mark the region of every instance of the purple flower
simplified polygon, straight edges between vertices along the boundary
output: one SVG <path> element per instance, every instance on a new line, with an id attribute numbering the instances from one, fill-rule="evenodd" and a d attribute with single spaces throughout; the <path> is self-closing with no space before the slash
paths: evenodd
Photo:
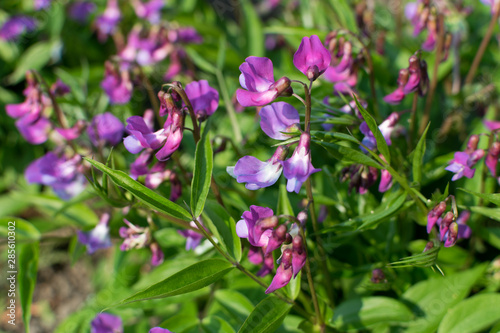
<path id="1" fill-rule="evenodd" d="M 153 328 L 148 332 L 151 333 L 173 333 L 167 329 L 166 329 L 159 327 L 155 327 Z"/>
<path id="2" fill-rule="evenodd" d="M 166 141 L 162 148 L 155 154 L 156 158 L 160 161 L 167 161 L 170 157 L 179 147 L 183 137 L 183 128 L 184 116 L 181 110 L 174 109 L 168 117 L 164 125 L 165 132 L 167 135 Z"/>
<path id="3" fill-rule="evenodd" d="M 279 146 L 271 158 L 265 162 L 263 162 L 252 156 L 244 156 L 238 161 L 234 167 L 227 167 L 227 172 L 236 179 L 238 183 L 246 183 L 245 187 L 250 190 L 256 190 L 264 187 L 268 187 L 276 183 L 282 172 L 282 166 L 281 162 L 285 159 L 289 149 L 285 146 Z"/>
<path id="4" fill-rule="evenodd" d="M 136 249 L 143 248 L 150 242 L 151 238 L 150 232 L 149 228 L 139 227 L 129 222 L 128 220 L 124 219 L 124 223 L 129 227 L 120 227 L 119 232 L 120 237 L 124 238 L 124 240 L 120 247 L 120 251 L 127 251 L 131 249 Z"/>
<path id="5" fill-rule="evenodd" d="M 87 129 L 87 133 L 94 146 L 98 146 L 102 142 L 114 146 L 122 141 L 123 135 L 125 128 L 121 121 L 112 114 L 106 111 L 105 113 L 97 115 L 93 118 L 90 124 Z"/>
<path id="6" fill-rule="evenodd" d="M 134 179 L 135 181 L 140 176 L 141 176 L 145 175 L 149 173 L 149 170 L 148 165 L 150 164 L 153 152 L 151 149 L 146 149 L 148 150 L 143 151 L 130 166 L 130 177 Z M 123 141 L 125 142 L 127 138 Z M 128 149 L 126 145 L 125 145 L 127 149 Z"/>
<path id="7" fill-rule="evenodd" d="M 264 256 L 263 264 L 261 268 L 256 274 L 257 276 L 262 277 L 263 277 L 271 273 L 273 273 L 272 272 L 274 268 L 274 259 L 272 253 L 269 254 Z"/>
<path id="8" fill-rule="evenodd" d="M 459 179 L 464 176 L 468 178 L 472 178 L 475 173 L 475 169 L 472 168 L 478 159 L 482 157 L 480 152 L 483 152 L 483 156 L 485 151 L 479 150 L 475 157 L 479 157 L 476 161 L 468 153 L 464 152 L 456 152 L 453 159 L 449 163 L 449 165 L 444 169 L 455 173 L 451 180 L 454 181 Z"/>
<path id="9" fill-rule="evenodd" d="M 393 112 L 388 118 L 381 123 L 378 127 L 384 138 L 388 146 L 392 145 L 391 136 L 399 119 L 399 113 Z M 374 135 L 369 128 L 365 121 L 360 126 L 360 130 L 365 136 L 362 141 L 362 144 L 366 146 L 368 149 L 373 150 L 377 147 L 377 142 Z M 366 153 L 365 147 L 360 148 Z"/>
<path id="10" fill-rule="evenodd" d="M 310 135 L 307 133 L 303 133 L 300 137 L 299 143 L 294 152 L 292 157 L 282 162 L 283 168 L 283 174 L 288 181 L 287 184 L 287 191 L 299 193 L 302 183 L 305 182 L 310 175 L 321 170 L 314 168 L 311 162 L 310 145 Z"/>
<path id="11" fill-rule="evenodd" d="M 378 191 L 382 193 L 390 189 L 392 186 L 392 176 L 388 170 L 381 170 L 381 178 Z"/>
<path id="12" fill-rule="evenodd" d="M 51 0 L 34 0 L 34 9 L 37 10 L 45 9 L 49 7 L 51 3 Z"/>
<path id="13" fill-rule="evenodd" d="M 110 218 L 109 214 L 106 213 L 101 216 L 101 218 L 99 222 L 95 228 L 87 232 L 77 231 L 78 241 L 82 244 L 87 246 L 87 250 L 88 254 L 92 254 L 97 250 L 107 248 L 111 246 L 111 242 L 109 234 L 109 228 L 108 223 Z"/>
<path id="14" fill-rule="evenodd" d="M 161 16 L 161 10 L 164 5 L 164 0 L 152 0 L 145 2 L 140 1 L 142 0 L 132 0 L 131 2 L 137 16 L 140 18 L 148 20 L 150 23 L 154 24 L 159 23 Z"/>
<path id="15" fill-rule="evenodd" d="M 69 128 L 55 128 L 55 131 L 65 139 L 69 141 L 78 138 L 81 134 L 87 125 L 85 121 L 83 120 L 78 120 L 73 127 Z"/>
<path id="16" fill-rule="evenodd" d="M 56 82 L 51 85 L 50 89 L 51 93 L 58 97 L 59 96 L 63 96 L 67 94 L 71 91 L 70 87 L 63 82 L 62 80 L 58 79 L 57 78 Z"/>
<path id="17" fill-rule="evenodd" d="M 91 13 L 95 12 L 96 6 L 94 3 L 85 1 L 77 1 L 70 4 L 68 9 L 68 13 L 69 17 L 76 21 L 80 23 L 86 23 Z"/>
<path id="18" fill-rule="evenodd" d="M 500 121 L 498 121 L 484 120 L 483 122 L 486 127 L 491 131 L 495 131 L 500 129 Z"/>
<path id="19" fill-rule="evenodd" d="M 130 153 L 135 154 L 140 152 L 145 148 L 150 148 L 154 150 L 159 149 L 165 141 L 167 139 L 168 133 L 163 129 L 153 132 L 152 128 L 148 125 L 143 117 L 137 116 L 132 116 L 127 119 L 127 125 L 124 129 L 131 134 L 124 139 L 124 144 L 126 148 Z"/>
<path id="20" fill-rule="evenodd" d="M 277 270 L 276 274 L 273 279 L 270 285 L 265 292 L 266 294 L 274 292 L 274 291 L 283 287 L 287 285 L 291 279 L 293 275 L 292 260 L 292 249 L 285 249 L 281 257 L 281 263 Z"/>
<path id="21" fill-rule="evenodd" d="M 175 30 L 173 30 L 169 31 L 169 38 L 171 42 L 180 43 L 190 43 L 199 44 L 203 42 L 203 38 L 198 33 L 195 28 L 191 27 L 182 27 Z"/>
<path id="22" fill-rule="evenodd" d="M 121 19 L 121 14 L 120 10 L 118 6 L 118 0 L 108 0 L 107 6 L 103 14 L 98 17 L 95 22 L 95 25 L 97 29 L 99 38 L 102 41 L 106 40 L 107 36 L 113 34 L 118 24 Z"/>
<path id="23" fill-rule="evenodd" d="M 0 29 L 0 39 L 8 41 L 13 41 L 22 34 L 26 32 L 35 30 L 36 26 L 35 20 L 32 18 L 27 16 L 23 16 L 19 15 L 20 16 L 12 16 L 4 23 Z"/>
<path id="24" fill-rule="evenodd" d="M 187 230 L 178 230 L 179 234 L 186 238 L 186 250 L 194 250 L 200 243 L 204 236 L 200 233 L 190 229 L 185 229 Z M 199 229 L 194 221 L 190 221 L 190 226 L 194 228 L 195 229 Z"/>
<path id="25" fill-rule="evenodd" d="M 376 168 L 367 166 L 360 164 L 353 164 L 353 165 L 343 168 L 341 172 L 341 181 L 345 181 L 350 178 L 348 193 L 350 194 L 353 188 L 360 194 L 364 194 L 368 192 L 368 188 L 374 184 L 378 177 L 378 171 Z"/>
<path id="26" fill-rule="evenodd" d="M 472 231 L 471 229 L 466 223 L 470 217 L 471 213 L 469 212 L 471 211 L 463 210 L 459 215 L 456 222 L 458 226 L 457 240 L 458 239 L 470 238 Z"/>
<path id="27" fill-rule="evenodd" d="M 123 328 L 122 321 L 120 317 L 106 313 L 99 313 L 93 320 L 91 324 L 91 333 L 123 333 Z"/>
<path id="28" fill-rule="evenodd" d="M 430 52 L 436 47 L 438 34 L 437 30 L 437 26 L 436 17 L 433 15 L 431 15 L 428 20 L 427 25 L 428 34 L 426 40 L 423 42 L 422 47 L 423 50 Z"/>
<path id="29" fill-rule="evenodd" d="M 324 75 L 325 79 L 333 83 L 334 83 L 334 92 L 345 94 L 350 94 L 354 92 L 354 88 L 357 83 L 357 64 L 352 55 L 352 45 L 349 41 L 345 41 L 342 39 L 337 39 L 336 33 L 332 33 L 328 35 L 325 43 L 332 55 L 331 64 L 326 70 Z"/>
<path id="30" fill-rule="evenodd" d="M 153 266 L 157 266 L 164 262 L 164 254 L 159 245 L 157 242 L 152 242 L 150 245 L 150 249 L 152 253 L 151 261 L 151 265 Z"/>
<path id="31" fill-rule="evenodd" d="M 252 205 L 249 211 L 245 211 L 242 215 L 243 220 L 237 221 L 236 232 L 240 238 L 248 238 L 250 244 L 256 247 L 260 247 L 267 246 L 273 228 L 278 225 L 278 220 L 274 215 L 273 210 L 269 208 Z"/>
<path id="32" fill-rule="evenodd" d="M 325 72 L 331 62 L 331 57 L 330 53 L 323 45 L 318 36 L 313 35 L 309 38 L 304 36 L 298 49 L 294 55 L 293 62 L 296 68 L 298 69 L 312 81 L 316 80 L 319 76 Z"/>
<path id="33" fill-rule="evenodd" d="M 102 82 L 101 81 L 101 86 L 105 92 L 108 96 L 111 104 L 123 104 L 128 103 L 132 95 L 133 87 L 132 83 L 130 79 L 130 75 L 128 71 L 123 71 L 119 72 L 110 62 L 105 62 L 105 76 Z"/>
<path id="34" fill-rule="evenodd" d="M 446 239 L 444 245 L 445 247 L 449 247 L 454 246 L 458 238 L 458 232 L 459 228 L 457 223 L 456 222 L 452 222 L 449 226 L 449 227 L 447 231 L 442 240 Z"/>
<path id="35" fill-rule="evenodd" d="M 80 170 L 81 166 L 81 158 L 78 154 L 69 159 L 65 156 L 58 157 L 55 153 L 50 152 L 42 157 L 32 162 L 25 171 L 25 176 L 28 183 L 36 183 L 51 186 L 56 194 L 63 200 L 67 200 L 79 194 L 84 190 L 86 183 L 86 179 Z"/>
<path id="36" fill-rule="evenodd" d="M 281 132 L 296 132 L 300 130 L 300 119 L 298 111 L 291 105 L 285 102 L 277 102 L 263 107 L 259 113 L 261 119 L 260 124 L 263 131 L 270 137 L 277 140 L 285 140 L 290 138 L 290 136 Z"/>
<path id="37" fill-rule="evenodd" d="M 500 142 L 497 141 L 492 144 L 485 159 L 485 163 L 493 177 L 496 177 L 497 173 L 497 166 L 500 155 Z"/>
<path id="38" fill-rule="evenodd" d="M 219 94 L 217 90 L 209 86 L 208 81 L 203 80 L 192 82 L 186 85 L 185 90 L 187 96 L 190 101 L 198 120 L 203 120 L 212 115 L 216 110 L 218 106 L 219 102 Z"/>
<path id="39" fill-rule="evenodd" d="M 299 272 L 305 264 L 306 260 L 306 253 L 302 238 L 302 237 L 297 235 L 293 238 L 292 245 L 292 267 L 294 279 L 296 277 Z"/>
<path id="40" fill-rule="evenodd" d="M 409 77 L 409 70 L 407 69 L 401 69 L 399 72 L 398 81 L 397 79 L 398 84 L 398 88 L 394 91 L 388 95 L 383 98 L 385 102 L 395 105 L 400 103 L 403 99 L 405 97 L 404 88 L 407 83 L 408 83 Z"/>
<path id="41" fill-rule="evenodd" d="M 160 26 L 152 27 L 147 29 L 137 23 L 133 28 L 129 34 L 127 40 L 127 45 L 119 54 L 120 58 L 128 65 L 129 63 L 136 62 L 142 66 L 154 64 L 166 58 L 172 47 L 169 42 L 167 32 L 165 28 Z"/>
<path id="42" fill-rule="evenodd" d="M 241 72 L 239 79 L 241 86 L 245 89 L 237 89 L 237 99 L 240 104 L 245 107 L 254 106 L 263 106 L 271 102 L 283 93 L 291 94 L 290 80 L 288 78 L 284 77 L 275 82 L 274 77 L 272 61 L 269 58 L 250 56 L 246 60 L 239 68 Z"/>
<path id="43" fill-rule="evenodd" d="M 49 133 L 52 128 L 52 126 L 49 120 L 40 114 L 33 113 L 29 113 L 24 116 L 16 121 L 16 126 L 21 134 L 29 143 L 34 144 L 39 144 L 43 143 L 48 140 Z"/>

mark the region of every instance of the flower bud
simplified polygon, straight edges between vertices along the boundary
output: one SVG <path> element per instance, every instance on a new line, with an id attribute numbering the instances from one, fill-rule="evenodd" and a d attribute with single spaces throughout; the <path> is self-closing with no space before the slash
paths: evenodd
<path id="1" fill-rule="evenodd" d="M 456 244 L 458 233 L 458 225 L 456 222 L 452 222 L 449 226 L 446 239 L 444 246 L 446 247 L 450 247 Z"/>
<path id="2" fill-rule="evenodd" d="M 272 84 L 269 88 L 269 90 L 276 89 L 278 97 L 279 96 L 287 97 L 292 95 L 293 91 L 291 87 L 291 83 L 290 79 L 286 77 L 282 77 L 277 81 Z"/>
<path id="3" fill-rule="evenodd" d="M 384 282 L 384 283 L 387 282 L 385 275 L 381 269 L 374 269 L 372 272 L 371 282 L 376 284 Z"/>
<path id="4" fill-rule="evenodd" d="M 270 253 L 281 246 L 286 239 L 287 233 L 287 228 L 284 224 L 280 224 L 277 228 L 273 230 L 266 249 L 265 253 L 266 255 Z"/>

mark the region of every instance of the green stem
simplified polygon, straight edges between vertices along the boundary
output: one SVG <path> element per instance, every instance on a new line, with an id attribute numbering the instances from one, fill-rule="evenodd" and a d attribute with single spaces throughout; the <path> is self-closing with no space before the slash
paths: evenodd
<path id="1" fill-rule="evenodd" d="M 410 153 L 413 149 L 413 145 L 415 137 L 415 133 L 416 111 L 418 103 L 418 96 L 417 92 L 413 92 L 413 100 L 412 105 L 410 122 L 409 127 L 409 135 L 408 150 Z"/>
<path id="2" fill-rule="evenodd" d="M 226 84 L 225 79 L 221 71 L 218 68 L 216 71 L 216 75 L 220 89 L 226 108 L 233 130 L 234 138 L 237 143 L 241 143 L 242 139 L 241 128 L 240 130 L 239 124 L 236 118 L 236 114 L 231 100 L 229 96 Z"/>

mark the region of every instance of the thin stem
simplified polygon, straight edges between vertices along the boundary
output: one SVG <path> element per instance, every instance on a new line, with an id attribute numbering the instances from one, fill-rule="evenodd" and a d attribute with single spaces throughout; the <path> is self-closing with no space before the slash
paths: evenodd
<path id="1" fill-rule="evenodd" d="M 310 90 L 306 87 L 308 86 L 304 85 L 305 99 L 305 131 L 306 133 L 310 133 L 310 127 L 311 109 L 311 97 Z"/>
<path id="2" fill-rule="evenodd" d="M 413 96 L 413 100 L 412 105 L 410 122 L 409 127 L 409 135 L 408 150 L 411 152 L 413 148 L 413 144 L 415 139 L 415 133 L 416 111 L 418 103 L 418 93 L 414 91 Z"/>
<path id="3" fill-rule="evenodd" d="M 475 56 L 472 64 L 466 77 L 465 81 L 465 85 L 470 84 L 473 80 L 478 67 L 490 40 L 495 26 L 500 14 L 500 10 L 496 10 L 492 16 L 486 33 L 483 38 L 479 48 Z"/>
<path id="4" fill-rule="evenodd" d="M 305 107 L 306 103 L 303 98 L 302 98 L 298 95 L 294 93 L 294 94 L 291 95 L 293 96 L 298 99 L 298 100 L 304 104 Z"/>
<path id="5" fill-rule="evenodd" d="M 380 116 L 378 112 L 378 104 L 375 87 L 375 80 L 373 63 L 370 51 L 369 51 L 367 46 L 363 46 L 365 47 L 363 49 L 366 57 L 368 69 L 369 71 L 369 81 L 372 100 L 372 107 L 373 113 L 376 119 L 380 119 Z"/>
<path id="6" fill-rule="evenodd" d="M 216 71 L 216 75 L 220 89 L 226 108 L 232 127 L 234 135 L 234 138 L 237 143 L 241 143 L 242 139 L 241 128 L 240 130 L 239 124 L 236 118 L 236 113 L 233 106 L 232 102 L 229 96 L 226 84 L 225 79 L 221 71 L 218 68 Z"/>
<path id="7" fill-rule="evenodd" d="M 432 105 L 432 102 L 437 85 L 438 77 L 438 69 L 441 62 L 445 32 L 444 29 L 444 19 L 443 14 L 439 14 L 437 18 L 438 22 L 438 38 L 436 54 L 432 80 L 430 84 L 428 95 L 426 101 L 425 110 L 420 123 L 419 132 L 421 136 L 426 127 L 430 117 L 430 113 Z"/>

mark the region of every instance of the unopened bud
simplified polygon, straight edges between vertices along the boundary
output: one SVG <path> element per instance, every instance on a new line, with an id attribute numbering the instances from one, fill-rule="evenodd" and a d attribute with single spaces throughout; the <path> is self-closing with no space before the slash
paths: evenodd
<path id="1" fill-rule="evenodd" d="M 307 70 L 306 75 L 309 80 L 312 81 L 316 80 L 319 76 L 320 75 L 319 71 L 318 66 L 314 65 L 312 66 L 310 66 Z"/>
<path id="2" fill-rule="evenodd" d="M 409 70 L 405 68 L 406 69 L 401 69 L 399 72 L 398 80 L 397 81 L 399 86 L 405 86 L 409 79 Z"/>
<path id="3" fill-rule="evenodd" d="M 452 222 L 449 227 L 446 240 L 444 246 L 446 247 L 450 247 L 456 244 L 458 233 L 458 225 L 456 222 Z"/>
<path id="4" fill-rule="evenodd" d="M 308 218 L 307 212 L 304 210 L 302 211 L 297 214 L 297 218 L 300 222 L 302 225 L 303 227 L 306 223 Z"/>
<path id="5" fill-rule="evenodd" d="M 292 89 L 291 91 L 291 83 L 290 79 L 286 77 L 282 77 L 277 81 L 270 86 L 268 90 L 275 89 L 277 90 L 278 96 L 289 96 L 294 93 Z"/>
<path id="6" fill-rule="evenodd" d="M 423 252 L 427 252 L 428 251 L 434 247 L 434 243 L 431 241 L 427 242 L 427 243 L 423 251 Z"/>
<path id="7" fill-rule="evenodd" d="M 382 282 L 386 282 L 386 278 L 385 275 L 381 269 L 374 269 L 372 272 L 371 282 L 377 284 Z"/>
<path id="8" fill-rule="evenodd" d="M 467 151 L 471 150 L 469 151 L 471 152 L 476 150 L 479 142 L 479 135 L 471 135 L 468 141 L 467 146 Z"/>
<path id="9" fill-rule="evenodd" d="M 493 143 L 489 150 L 489 154 L 493 156 L 498 157 L 500 154 L 500 141 L 499 143 L 498 141 Z"/>

